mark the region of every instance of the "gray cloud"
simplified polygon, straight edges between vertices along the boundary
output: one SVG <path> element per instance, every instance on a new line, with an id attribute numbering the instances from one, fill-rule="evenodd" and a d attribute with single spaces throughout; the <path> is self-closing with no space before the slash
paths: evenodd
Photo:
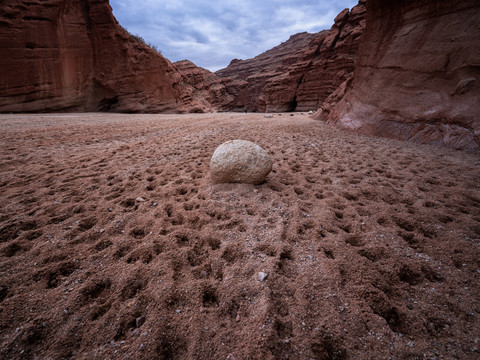
<path id="1" fill-rule="evenodd" d="M 354 0 L 338 0 L 334 1 L 320 0 L 245 0 L 241 1 L 225 0 L 220 3 L 203 0 L 182 0 L 170 1 L 144 0 L 110 0 L 116 19 L 130 32 L 141 36 L 148 42 L 158 47 L 162 54 L 172 61 L 188 59 L 200 66 L 214 71 L 227 66 L 233 58 L 251 58 L 287 40 L 293 34 L 304 31 L 315 32 L 329 28 L 333 23 L 334 17 L 343 9 L 352 7 L 358 3 Z"/>

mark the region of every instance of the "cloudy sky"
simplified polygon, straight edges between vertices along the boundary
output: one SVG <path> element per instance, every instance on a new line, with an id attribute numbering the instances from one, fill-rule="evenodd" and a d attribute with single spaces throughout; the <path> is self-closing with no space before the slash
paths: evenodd
<path id="1" fill-rule="evenodd" d="M 121 25 L 130 32 L 139 35 L 159 49 L 163 55 L 173 62 L 179 60 L 188 59 L 200 66 L 213 71 L 226 67 L 233 58 L 246 59 L 251 58 L 285 41 L 293 34 L 306 31 L 311 33 L 330 28 L 336 15 L 345 8 L 351 8 L 358 2 L 354 0 L 225 0 L 221 1 L 199 0 L 110 0 L 114 14 Z"/>

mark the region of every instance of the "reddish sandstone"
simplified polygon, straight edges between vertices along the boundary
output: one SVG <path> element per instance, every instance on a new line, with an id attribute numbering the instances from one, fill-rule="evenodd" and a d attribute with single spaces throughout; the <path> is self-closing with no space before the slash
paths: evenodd
<path id="1" fill-rule="evenodd" d="M 183 76 L 185 81 L 194 89 L 195 98 L 202 102 L 204 110 L 213 111 L 219 111 L 227 108 L 234 102 L 235 98 L 232 94 L 228 92 L 226 87 L 224 84 L 228 82 L 233 86 L 233 82 L 228 79 L 220 78 L 208 70 L 197 66 L 192 62 L 188 60 L 174 62 L 174 65 L 180 72 Z"/>
<path id="2" fill-rule="evenodd" d="M 480 69 L 478 62 L 480 55 L 480 30 L 478 23 L 480 8 L 478 0 L 439 2 L 432 0 L 419 2 L 414 0 L 404 1 L 368 0 L 367 5 L 368 14 L 366 31 L 361 44 L 353 80 L 347 81 L 323 106 L 317 117 L 345 128 L 368 134 L 426 143 L 447 145 L 462 149 L 480 149 L 480 122 L 478 116 L 480 112 Z"/>
<path id="3" fill-rule="evenodd" d="M 263 112 L 316 110 L 323 102 L 353 71 L 360 37 L 365 26 L 365 11 L 364 2 L 360 1 L 358 5 L 350 10 L 346 9 L 335 18 L 335 22 L 331 29 L 316 34 L 300 33 L 292 36 L 284 43 L 252 59 L 246 60 L 234 59 L 227 68 L 217 71 L 215 75 L 246 81 L 243 87 L 231 92 L 236 95 L 235 108 L 239 109 L 244 107 L 249 110 Z M 226 84 L 227 90 L 231 88 Z"/>
<path id="4" fill-rule="evenodd" d="M 97 0 L 67 1 L 53 0 L 45 2 L 22 2 L 8 0 L 3 2 L 0 11 L 0 43 L 2 48 L 0 82 L 0 112 L 76 111 L 169 112 L 187 112 L 203 107 L 192 98 L 192 89 L 186 85 L 181 86 L 182 76 L 169 61 L 148 46 L 137 41 L 119 25 L 113 15 L 108 0 Z"/>

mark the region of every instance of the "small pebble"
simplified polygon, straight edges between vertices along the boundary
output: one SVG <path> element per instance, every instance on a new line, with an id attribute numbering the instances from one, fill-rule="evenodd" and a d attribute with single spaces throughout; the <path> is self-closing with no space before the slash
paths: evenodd
<path id="1" fill-rule="evenodd" d="M 137 328 L 141 327 L 145 322 L 146 320 L 147 319 L 143 316 L 136 318 L 136 326 Z"/>
<path id="2" fill-rule="evenodd" d="M 259 272 L 258 274 L 259 278 L 260 281 L 264 281 L 267 278 L 268 274 L 263 272 Z"/>
<path id="3" fill-rule="evenodd" d="M 137 197 L 136 200 L 138 202 L 145 202 L 146 200 L 145 199 L 141 197 Z"/>
<path id="4" fill-rule="evenodd" d="M 111 207 L 107 209 L 109 210 L 107 211 L 112 212 L 113 210 L 113 208 Z"/>

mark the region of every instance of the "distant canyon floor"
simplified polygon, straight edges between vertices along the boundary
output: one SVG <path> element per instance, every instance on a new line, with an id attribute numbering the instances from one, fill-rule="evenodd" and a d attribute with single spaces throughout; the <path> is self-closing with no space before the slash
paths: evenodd
<path id="1" fill-rule="evenodd" d="M 190 115 L 57 114 L 0 115 L 0 359 L 334 359 L 479 359 L 480 349 L 480 154 L 364 136 L 332 128 L 303 114 L 275 114 L 269 120 L 262 114 L 223 113 Z M 209 160 L 216 147 L 231 138 L 255 141 L 270 153 L 274 161 L 272 173 L 262 185 L 228 184 L 213 185 L 209 178 Z"/>

